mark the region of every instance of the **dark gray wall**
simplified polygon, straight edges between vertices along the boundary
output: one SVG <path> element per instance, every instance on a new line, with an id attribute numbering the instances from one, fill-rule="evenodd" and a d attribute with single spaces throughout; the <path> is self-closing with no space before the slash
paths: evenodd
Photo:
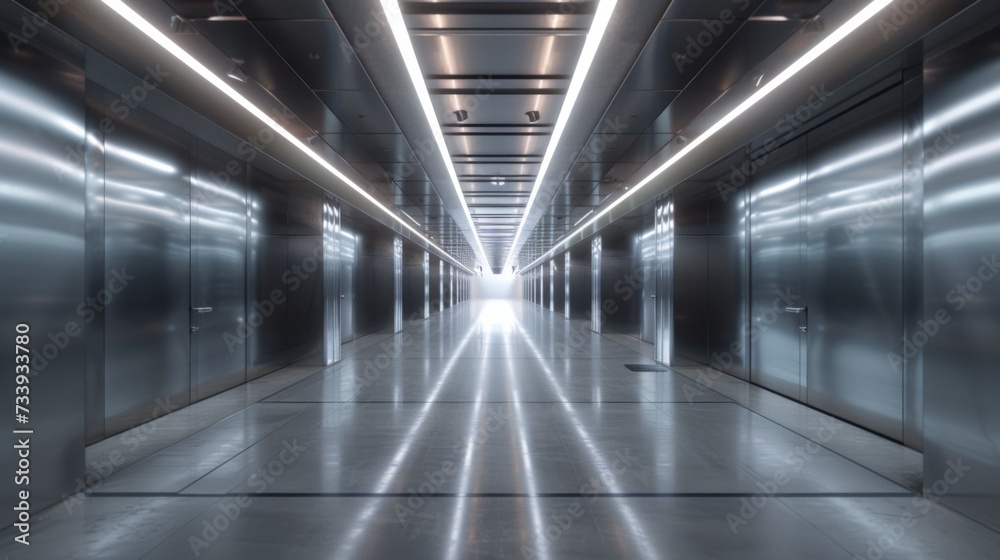
<path id="1" fill-rule="evenodd" d="M 571 262 L 570 271 L 570 318 L 574 320 L 589 321 L 591 317 L 591 249 L 589 240 L 579 243 L 569 250 Z"/>
<path id="2" fill-rule="evenodd" d="M 56 502 L 64 493 L 73 493 L 84 470 L 84 326 L 91 315 L 80 307 L 88 296 L 99 297 L 98 292 L 86 292 L 84 282 L 85 218 L 85 170 L 83 157 L 69 158 L 67 154 L 85 152 L 84 80 L 82 56 L 43 28 L 31 43 L 14 52 L 6 40 L 0 47 L 0 147 L 0 286 L 4 294 L 0 301 L 0 331 L 3 337 L 0 354 L 5 365 L 2 388 L 11 406 L 3 440 L 5 452 L 0 459 L 5 475 L 1 493 L 5 508 L 0 524 L 14 523 L 17 491 L 30 490 L 31 515 Z M 27 424 L 16 423 L 13 417 L 17 382 L 17 354 L 30 359 L 27 385 L 30 389 Z M 22 485 L 15 482 L 17 438 L 30 437 L 30 484 Z M 5 37 L 16 30 L 4 22 L 18 20 L 22 12 L 0 4 L 0 29 Z M 29 340 L 16 340 L 18 324 L 27 324 Z M 29 436 L 11 434 L 16 429 L 31 429 L 36 432 Z M 30 350 L 30 354 L 18 353 L 15 348 L 17 341 Z"/>
<path id="3" fill-rule="evenodd" d="M 1000 368 L 1000 282 L 998 264 L 1000 229 L 1000 160 L 996 149 L 984 149 L 1000 142 L 1000 106 L 996 82 L 1000 71 L 1000 27 L 994 18 L 992 25 L 980 27 L 974 40 L 947 46 L 929 56 L 925 69 L 924 172 L 925 189 L 924 214 L 924 263 L 925 279 L 923 325 L 911 324 L 907 350 L 913 352 L 922 347 L 926 391 L 924 415 L 925 445 L 924 492 L 996 530 L 1000 530 Z"/>

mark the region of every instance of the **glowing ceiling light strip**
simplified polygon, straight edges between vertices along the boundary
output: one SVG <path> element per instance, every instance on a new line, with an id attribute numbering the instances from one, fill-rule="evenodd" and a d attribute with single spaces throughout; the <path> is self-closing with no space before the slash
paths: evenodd
<path id="1" fill-rule="evenodd" d="M 598 48 L 607 28 L 617 0 L 600 0 L 595 16 L 576 67 L 563 104 L 553 130 L 526 206 L 515 235 L 504 268 L 510 267 L 515 257 L 514 251 L 518 241 L 523 232 L 528 214 L 534 202 L 572 112 L 574 106 L 577 101 L 590 68 L 597 53 Z"/>
<path id="2" fill-rule="evenodd" d="M 121 0 L 102 0 L 102 2 L 151 39 L 274 131 L 380 209 L 387 215 L 416 235 L 428 245 L 449 256 L 457 263 L 458 261 L 442 248 L 431 241 L 421 232 L 413 227 L 385 206 L 300 140 L 255 105 L 155 27 Z M 461 267 L 470 273 L 474 271 L 459 263 Z"/>
<path id="3" fill-rule="evenodd" d="M 581 226 L 575 230 L 541 256 L 522 269 L 527 270 L 554 254 L 559 247 L 567 243 L 571 238 L 597 221 L 675 164 L 696 148 L 797 74 L 868 21 L 893 2 L 895 0 L 874 0 L 796 61 L 703 133 L 688 144 L 676 154 L 633 187 L 628 190 Z"/>
<path id="4" fill-rule="evenodd" d="M 474 248 L 485 266 L 489 267 L 489 263 L 467 204 L 439 123 L 414 49 L 399 5 L 397 0 L 380 0 L 382 6 L 409 75 L 439 151 L 442 157 L 463 211 L 469 223 L 474 240 Z"/>

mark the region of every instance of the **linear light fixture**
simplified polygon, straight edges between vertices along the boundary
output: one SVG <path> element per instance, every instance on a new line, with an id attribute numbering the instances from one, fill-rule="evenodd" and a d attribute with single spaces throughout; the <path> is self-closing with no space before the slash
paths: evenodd
<path id="1" fill-rule="evenodd" d="M 442 157 L 463 211 L 467 219 L 473 235 L 473 247 L 484 264 L 489 265 L 485 252 L 467 204 L 448 149 L 422 72 L 403 17 L 401 9 L 397 0 L 379 0 L 382 6 L 409 75 L 439 151 Z"/>
<path id="2" fill-rule="evenodd" d="M 761 87 L 752 95 L 714 124 L 702 134 L 690 142 L 659 167 L 571 233 L 562 241 L 556 244 L 540 257 L 521 269 L 527 270 L 552 255 L 571 238 L 590 226 L 678 162 L 703 143 L 723 129 L 817 59 L 891 4 L 895 0 L 874 0 L 867 5 L 843 24 L 769 82 Z"/>
<path id="3" fill-rule="evenodd" d="M 223 93 L 336 177 L 379 208 L 387 215 L 399 223 L 429 245 L 458 262 L 453 256 L 425 236 L 355 183 L 339 170 L 250 101 L 168 37 L 121 0 L 101 0 L 107 6 Z M 472 269 L 459 264 L 466 272 L 473 273 Z"/>
<path id="4" fill-rule="evenodd" d="M 524 230 L 526 220 L 542 184 L 553 157 L 570 118 L 573 108 L 576 103 L 613 13 L 617 0 L 600 0 L 583 48 L 554 127 L 526 206 L 511 245 L 509 253 L 503 268 L 513 264 L 515 248 Z"/>

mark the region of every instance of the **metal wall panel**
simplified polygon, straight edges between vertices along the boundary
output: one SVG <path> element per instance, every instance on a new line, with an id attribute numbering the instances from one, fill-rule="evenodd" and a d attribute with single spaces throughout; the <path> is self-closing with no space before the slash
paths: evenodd
<path id="1" fill-rule="evenodd" d="M 85 201 L 85 165 L 80 155 L 85 148 L 84 83 L 81 52 L 64 57 L 48 53 L 49 33 L 43 28 L 30 44 L 22 44 L 15 54 L 5 42 L 0 48 L 0 266 L 4 272 L 0 276 L 0 329 L 4 342 L 0 349 L 5 371 L 1 385 L 10 405 L 8 427 L 32 429 L 30 492 L 32 515 L 76 490 L 77 480 L 84 472 L 84 338 L 81 334 L 94 310 L 83 305 L 86 297 L 100 297 L 98 292 L 85 291 L 84 279 Z M 16 361 L 15 340 L 18 324 L 30 326 L 28 347 L 31 353 L 29 423 L 14 424 L 15 367 Z M 16 459 L 14 434 L 8 429 L 3 439 L 5 452 L 0 460 L 6 475 L 0 490 L 5 507 L 0 521 L 8 526 L 15 521 L 15 494 L 27 488 L 15 484 Z M 6 38 L 7 32 L 20 33 L 22 12 L 8 5 L 0 6 L 0 30 Z M 18 23 L 8 29 L 6 21 Z"/>
<path id="2" fill-rule="evenodd" d="M 324 323 L 324 365 L 329 365 L 341 359 L 342 336 L 340 331 L 341 315 L 341 246 L 341 221 L 342 211 L 336 199 L 327 193 L 324 197 L 323 226 L 323 261 Z"/>
<path id="3" fill-rule="evenodd" d="M 393 277 L 394 281 L 393 300 L 393 332 L 397 333 L 401 331 L 403 327 L 403 242 L 401 237 L 397 235 L 393 241 L 394 256 L 393 261 Z"/>
<path id="4" fill-rule="evenodd" d="M 342 343 L 353 341 L 355 337 L 355 304 L 356 300 L 355 279 L 360 251 L 359 244 L 359 239 L 354 232 L 344 227 L 343 214 L 341 214 L 341 226 L 339 235 L 340 257 L 340 330 Z"/>
<path id="5" fill-rule="evenodd" d="M 105 216 L 104 155 L 103 151 L 104 135 L 99 125 L 105 114 L 104 108 L 107 91 L 88 79 L 86 86 L 87 124 L 86 129 L 90 132 L 85 156 L 86 178 L 86 223 L 84 284 L 86 293 L 95 294 L 104 288 L 105 266 Z M 85 419 L 86 441 L 88 445 L 105 438 L 105 334 L 104 313 L 95 313 L 87 325 L 84 343 L 86 347 L 85 400 Z"/>
<path id="6" fill-rule="evenodd" d="M 246 301 L 247 199 L 246 172 L 232 176 L 226 169 L 232 157 L 202 141 L 195 141 L 197 149 L 191 184 L 191 401 L 197 401 L 242 383 L 246 381 L 246 351 L 241 334 L 246 327 Z"/>
<path id="7" fill-rule="evenodd" d="M 248 379 L 252 380 L 291 364 L 305 360 L 321 363 L 325 362 L 324 335 L 326 320 L 326 309 L 324 301 L 324 194 L 319 188 L 307 183 L 282 183 L 256 166 L 250 169 L 250 236 L 247 281 L 247 319 L 250 329 L 248 367 Z M 267 302 L 274 302 L 276 293 L 283 302 L 270 306 Z"/>
<path id="8" fill-rule="evenodd" d="M 591 267 L 591 247 L 585 243 L 580 243 L 569 249 L 571 262 L 570 273 L 571 319 L 581 321 L 589 321 L 591 317 L 592 290 L 591 283 L 592 274 Z"/>
<path id="9" fill-rule="evenodd" d="M 359 251 L 357 259 L 354 320 L 355 337 L 360 338 L 368 334 L 393 332 L 395 307 L 395 252 L 393 232 L 381 226 L 366 222 L 362 225 L 357 218 L 352 226 L 357 233 Z"/>
<path id="10" fill-rule="evenodd" d="M 927 59 L 925 73 L 924 145 L 926 158 L 924 172 L 924 269 L 925 277 L 923 325 L 914 325 L 907 351 L 923 346 L 925 397 L 924 422 L 924 488 L 946 504 L 994 529 L 1000 530 L 1000 377 L 997 366 L 1000 361 L 1000 269 L 997 242 L 1000 237 L 1000 163 L 996 146 L 1000 145 L 1000 95 L 996 86 L 1000 69 L 1000 28 L 995 26 Z"/>
<path id="11" fill-rule="evenodd" d="M 885 358 L 890 353 L 901 354 L 903 301 L 902 270 L 902 128 L 901 89 L 897 86 L 808 134 L 806 300 L 808 308 L 807 403 L 899 440 L 902 436 L 903 371 Z"/>
<path id="12" fill-rule="evenodd" d="M 657 305 L 656 318 L 655 352 L 656 360 L 667 365 L 672 365 L 674 361 L 674 245 L 675 240 L 674 229 L 674 207 L 673 196 L 671 193 L 658 202 L 655 209 L 656 247 L 656 297 Z"/>
<path id="13" fill-rule="evenodd" d="M 567 318 L 571 318 L 571 268 L 572 262 L 570 253 L 567 251 L 563 257 L 564 262 L 563 277 L 564 292 L 563 299 L 563 313 Z"/>
<path id="14" fill-rule="evenodd" d="M 708 362 L 708 239 L 704 237 L 675 235 L 674 244 L 674 283 L 673 287 L 674 333 L 674 346 L 675 358 L 689 360 L 704 364 Z M 676 217 L 683 214 L 682 208 L 675 197 Z"/>
<path id="15" fill-rule="evenodd" d="M 426 298 L 428 288 L 426 271 L 427 267 L 427 252 L 421 248 L 410 243 L 404 243 L 403 250 L 403 306 L 402 311 L 405 325 L 424 319 L 427 305 Z"/>
<path id="16" fill-rule="evenodd" d="M 802 374 L 802 315 L 785 312 L 786 307 L 802 307 L 802 199 L 804 195 L 804 141 L 797 140 L 777 149 L 768 156 L 767 161 L 752 179 L 750 201 L 750 344 L 750 377 L 753 382 L 796 399 L 802 398 L 800 390 L 805 380 Z"/>
<path id="17" fill-rule="evenodd" d="M 438 256 L 430 255 L 428 282 L 429 293 L 428 300 L 431 313 L 438 313 L 443 310 L 441 297 L 442 285 L 442 276 L 443 264 Z"/>
<path id="18" fill-rule="evenodd" d="M 604 236 L 602 240 L 601 267 L 601 302 L 605 308 L 603 329 L 635 337 L 639 336 L 641 317 L 640 309 L 641 305 L 640 292 L 636 290 L 637 282 L 636 278 L 641 272 L 637 273 L 637 249 L 638 241 L 641 236 L 640 229 L 630 229 Z"/>
<path id="19" fill-rule="evenodd" d="M 553 301 L 552 310 L 565 315 L 566 301 L 566 277 L 563 259 L 554 258 L 550 263 L 551 270 L 553 275 L 552 286 Z"/>
<path id="20" fill-rule="evenodd" d="M 657 265 L 656 261 L 657 249 L 655 218 L 654 222 L 642 230 L 636 255 L 637 268 L 640 272 L 641 290 L 638 295 L 641 299 L 641 311 L 640 340 L 655 344 L 656 336 L 656 277 Z"/>
<path id="21" fill-rule="evenodd" d="M 125 278 L 130 283 L 105 308 L 106 353 L 105 394 L 106 435 L 120 432 L 165 412 L 188 404 L 190 399 L 190 211 L 190 141 L 188 135 L 164 120 L 137 107 L 124 121 L 118 114 L 108 114 L 115 124 L 114 133 L 105 135 L 105 282 Z"/>
<path id="22" fill-rule="evenodd" d="M 591 265 L 590 269 L 591 277 L 591 303 L 590 307 L 591 329 L 595 332 L 600 333 L 603 325 L 602 294 L 601 274 L 602 270 L 602 240 L 600 236 L 597 236 L 591 240 Z"/>

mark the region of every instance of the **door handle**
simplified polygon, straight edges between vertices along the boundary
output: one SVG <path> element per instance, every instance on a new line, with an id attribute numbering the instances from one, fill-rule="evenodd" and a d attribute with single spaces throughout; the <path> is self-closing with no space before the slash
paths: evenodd
<path id="1" fill-rule="evenodd" d="M 654 299 L 657 297 L 655 295 L 651 295 L 651 298 Z"/>
<path id="2" fill-rule="evenodd" d="M 805 307 L 786 307 L 785 312 L 789 313 L 800 314 L 806 312 L 807 308 Z"/>
<path id="3" fill-rule="evenodd" d="M 211 307 L 193 307 L 192 310 L 193 311 L 197 314 L 203 314 L 213 312 L 213 308 Z"/>

